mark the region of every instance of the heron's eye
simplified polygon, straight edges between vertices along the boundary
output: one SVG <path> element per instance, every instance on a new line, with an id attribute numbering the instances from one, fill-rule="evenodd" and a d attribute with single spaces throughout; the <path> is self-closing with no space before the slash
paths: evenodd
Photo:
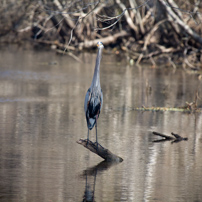
<path id="1" fill-rule="evenodd" d="M 99 41 L 97 44 L 97 47 L 104 47 L 102 42 Z"/>

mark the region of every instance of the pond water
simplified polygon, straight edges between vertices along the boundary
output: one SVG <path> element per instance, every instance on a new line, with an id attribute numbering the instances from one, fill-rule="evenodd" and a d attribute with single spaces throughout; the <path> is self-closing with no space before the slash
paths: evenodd
<path id="1" fill-rule="evenodd" d="M 72 57 L 57 55 L 53 52 L 41 51 L 29 51 L 10 47 L 0 51 L 0 177 L 0 201 L 27 201 L 31 202 L 80 201 L 145 201 L 167 202 L 186 201 L 202 201 L 202 113 L 197 113 L 137 111 L 133 108 L 144 106 L 175 107 L 184 106 L 186 102 L 193 102 L 197 90 L 202 96 L 202 84 L 197 74 L 189 74 L 182 70 L 175 70 L 171 68 L 151 68 L 151 66 L 137 67 L 118 62 L 113 55 L 104 54 L 101 66 L 101 82 L 104 98 L 103 108 L 98 121 L 98 137 L 99 143 L 124 159 L 123 163 L 115 164 L 106 163 L 98 156 L 76 143 L 78 139 L 87 137 L 87 127 L 83 108 L 85 95 L 92 79 L 96 54 L 84 54 L 80 56 L 82 63 L 78 63 Z M 188 138 L 188 141 L 182 141 L 175 144 L 170 141 L 160 142 L 153 142 L 162 138 L 152 135 L 152 130 L 168 135 L 172 132 Z M 90 133 L 90 139 L 95 142 L 95 128 Z M 198 106 L 202 106 L 202 100 L 198 100 Z"/>

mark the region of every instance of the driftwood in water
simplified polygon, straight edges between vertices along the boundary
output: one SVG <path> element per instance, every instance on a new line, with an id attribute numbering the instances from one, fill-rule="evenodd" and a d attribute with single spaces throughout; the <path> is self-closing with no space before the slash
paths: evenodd
<path id="1" fill-rule="evenodd" d="M 114 154 L 110 151 L 99 144 L 99 142 L 97 146 L 97 143 L 93 143 L 93 142 L 89 140 L 89 141 L 82 139 L 81 139 L 77 141 L 77 143 L 82 145 L 88 149 L 92 152 L 96 154 L 105 160 L 105 161 L 110 162 L 114 161 L 115 162 L 122 162 L 123 160 L 122 158 Z M 96 147 L 98 146 L 98 148 Z"/>
<path id="2" fill-rule="evenodd" d="M 174 138 L 170 136 L 165 135 L 157 132 L 153 132 L 153 134 L 164 138 L 166 140 L 173 140 Z"/>
<path id="3" fill-rule="evenodd" d="M 197 112 L 201 113 L 202 112 L 202 108 L 198 108 L 196 104 L 196 102 L 191 102 L 193 103 L 186 103 L 186 105 L 182 107 L 147 107 L 143 106 L 141 107 L 133 108 L 130 110 L 145 111 L 154 111 L 158 112 L 159 111 L 164 111 L 162 112 L 166 111 L 179 112 L 186 112 L 190 113 L 193 112 Z"/>
<path id="4" fill-rule="evenodd" d="M 175 137 L 165 135 L 157 132 L 152 132 L 153 134 L 164 138 L 160 140 L 155 140 L 152 142 L 157 142 L 168 141 L 172 140 L 172 143 L 174 143 L 182 141 L 182 140 L 187 141 L 188 139 L 189 138 L 185 138 L 179 135 L 172 132 L 170 133 Z"/>

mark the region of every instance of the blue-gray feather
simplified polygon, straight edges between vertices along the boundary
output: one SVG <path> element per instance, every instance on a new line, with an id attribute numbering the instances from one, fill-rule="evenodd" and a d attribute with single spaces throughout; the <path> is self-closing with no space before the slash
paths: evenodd
<path id="1" fill-rule="evenodd" d="M 88 128 L 91 130 L 94 126 L 96 121 L 96 116 L 98 116 L 97 118 L 98 118 L 101 110 L 103 102 L 103 97 L 102 90 L 98 88 L 89 88 L 87 92 L 85 97 L 84 108 L 86 116 L 87 124 Z"/>

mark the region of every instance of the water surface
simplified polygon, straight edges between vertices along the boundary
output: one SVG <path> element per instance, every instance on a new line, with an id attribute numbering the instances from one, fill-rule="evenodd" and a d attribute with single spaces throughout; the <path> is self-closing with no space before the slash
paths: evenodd
<path id="1" fill-rule="evenodd" d="M 67 56 L 60 56 L 52 52 L 19 50 L 8 48 L 0 51 L 0 180 L 0 201 L 36 201 L 40 202 L 61 201 L 82 201 L 86 196 L 89 201 L 154 201 L 158 202 L 195 201 L 202 201 L 202 117 L 201 113 L 163 112 L 144 112 L 132 110 L 136 107 L 147 106 L 172 107 L 183 106 L 187 102 L 193 102 L 197 89 L 202 96 L 202 85 L 196 74 L 188 74 L 182 70 L 175 71 L 171 68 L 167 69 L 161 68 L 154 69 L 149 66 L 137 67 L 117 62 L 113 56 L 104 55 L 101 67 L 101 82 L 104 98 L 104 102 L 98 123 L 98 136 L 100 144 L 122 157 L 124 161 L 119 164 L 107 164 L 99 157 L 90 152 L 75 142 L 81 138 L 87 138 L 87 127 L 83 108 L 85 94 L 91 83 L 96 54 L 84 54 L 79 57 L 83 60 L 82 64 Z M 154 143 L 161 138 L 152 136 L 152 130 L 169 135 L 172 131 L 184 137 L 188 137 L 188 141 L 183 141 L 173 144 L 169 141 Z M 90 131 L 90 139 L 95 140 L 95 130 Z M 198 105 L 202 107 L 202 101 L 198 99 Z"/>

